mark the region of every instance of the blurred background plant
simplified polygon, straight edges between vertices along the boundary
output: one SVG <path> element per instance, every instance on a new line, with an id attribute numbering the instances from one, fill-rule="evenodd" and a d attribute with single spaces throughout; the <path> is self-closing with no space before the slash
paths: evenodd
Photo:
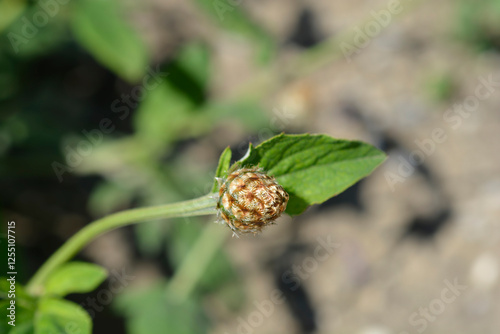
<path id="1" fill-rule="evenodd" d="M 348 62 L 339 45 L 344 41 L 353 45 L 370 22 L 376 22 L 372 12 L 389 9 L 387 1 L 356 2 L 328 1 L 180 1 L 56 0 L 26 1 L 4 0 L 0 2 L 0 193 L 2 221 L 17 221 L 19 279 L 23 283 L 62 242 L 92 219 L 126 208 L 167 203 L 200 196 L 209 191 L 218 156 L 227 145 L 233 146 L 233 159 L 242 157 L 250 140 L 256 144 L 280 132 L 324 132 L 336 137 L 366 140 L 392 153 L 393 160 L 375 176 L 300 218 L 287 221 L 260 237 L 231 240 L 215 257 L 197 285 L 193 297 L 181 308 L 165 299 L 164 287 L 206 225 L 207 219 L 180 219 L 173 223 L 153 222 L 109 233 L 87 248 L 79 257 L 135 277 L 108 300 L 98 294 L 107 289 L 108 281 L 95 293 L 69 296 L 93 314 L 96 333 L 161 333 L 244 332 L 243 323 L 255 308 L 253 301 L 266 299 L 274 287 L 284 292 L 287 307 L 279 307 L 254 332 L 293 333 L 327 332 L 385 333 L 414 332 L 420 328 L 407 320 L 412 312 L 436 297 L 442 279 L 458 277 L 477 289 L 427 327 L 428 334 L 459 329 L 466 332 L 494 333 L 500 324 L 491 317 L 480 325 L 473 319 L 500 311 L 492 302 L 499 293 L 496 277 L 499 234 L 488 233 L 498 221 L 499 175 L 497 149 L 481 143 L 499 141 L 498 92 L 482 106 L 443 144 L 392 192 L 384 174 L 398 169 L 398 159 L 418 148 L 413 141 L 427 137 L 436 126 L 441 126 L 444 111 L 474 92 L 477 77 L 499 72 L 500 0 L 401 3 L 402 12 L 395 15 Z M 343 245 L 338 255 L 296 289 L 283 278 L 288 269 L 312 252 L 321 234 L 333 235 Z M 468 244 L 469 253 L 457 250 L 470 235 L 478 236 Z M 485 283 L 481 272 L 487 271 L 492 279 Z"/>

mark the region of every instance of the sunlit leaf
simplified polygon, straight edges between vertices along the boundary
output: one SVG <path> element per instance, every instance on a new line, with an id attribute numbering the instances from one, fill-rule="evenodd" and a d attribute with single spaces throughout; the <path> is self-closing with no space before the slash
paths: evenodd
<path id="1" fill-rule="evenodd" d="M 35 334 L 45 334 L 49 333 L 54 334 L 76 333 L 83 334 L 90 334 L 92 330 L 92 322 L 88 313 L 79 305 L 66 300 L 53 298 L 42 298 L 39 303 L 38 309 L 35 316 Z"/>
<path id="2" fill-rule="evenodd" d="M 62 266 L 49 276 L 45 286 L 45 293 L 51 295 L 64 296 L 70 293 L 83 293 L 92 291 L 106 279 L 107 275 L 107 271 L 103 268 L 95 264 L 80 262 L 70 262 Z"/>
<path id="3" fill-rule="evenodd" d="M 275 176 L 278 181 L 290 195 L 290 199 L 286 211 L 289 215 L 296 215 L 302 213 L 309 205 L 321 203 L 343 191 L 364 177 L 368 175 L 387 158 L 384 153 L 371 145 L 362 142 L 337 139 L 324 135 L 282 135 L 274 137 L 256 147 L 250 146 L 247 156 L 238 163 L 242 166 L 259 166 L 271 175 Z"/>

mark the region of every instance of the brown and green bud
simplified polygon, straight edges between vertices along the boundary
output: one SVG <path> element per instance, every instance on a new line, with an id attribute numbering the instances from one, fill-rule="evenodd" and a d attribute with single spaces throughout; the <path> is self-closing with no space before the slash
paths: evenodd
<path id="1" fill-rule="evenodd" d="M 272 224 L 285 211 L 289 197 L 287 193 L 276 181 L 274 177 L 268 175 L 258 168 L 243 168 L 230 173 L 226 179 L 222 181 L 219 191 L 219 197 L 217 206 L 221 216 L 231 229 L 236 232 L 248 233 L 249 232 L 256 233 L 261 231 L 263 227 Z"/>

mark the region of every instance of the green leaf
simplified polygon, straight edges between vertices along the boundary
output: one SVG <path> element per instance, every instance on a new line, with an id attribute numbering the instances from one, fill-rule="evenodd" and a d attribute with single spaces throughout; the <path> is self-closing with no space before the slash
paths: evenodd
<path id="1" fill-rule="evenodd" d="M 106 279 L 107 275 L 107 271 L 103 268 L 95 264 L 80 262 L 71 262 L 64 265 L 52 274 L 48 279 L 46 283 L 45 290 L 47 294 L 58 296 L 64 296 L 70 293 L 84 293 L 92 291 Z"/>
<path id="2" fill-rule="evenodd" d="M 227 172 L 230 166 L 231 156 L 232 158 L 232 153 L 230 147 L 227 147 L 223 152 L 220 157 L 218 166 L 216 170 L 216 174 L 215 177 L 218 178 L 223 178 L 227 176 Z M 212 192 L 217 192 L 219 187 L 219 183 L 215 179 L 213 187 Z"/>
<path id="3" fill-rule="evenodd" d="M 35 334 L 45 334 L 49 333 L 54 334 L 76 333 L 83 334 L 90 334 L 92 329 L 92 322 L 90 316 L 83 308 L 76 304 L 62 299 L 52 298 L 46 298 L 41 298 L 34 320 L 35 324 Z"/>
<path id="4" fill-rule="evenodd" d="M 281 134 L 266 141 L 256 147 L 250 146 L 247 155 L 236 164 L 240 166 L 259 166 L 271 175 L 275 176 L 277 180 L 289 194 L 290 198 L 286 211 L 289 215 L 296 215 L 302 213 L 309 205 L 321 203 L 338 194 L 364 177 L 368 175 L 385 160 L 386 156 L 383 152 L 368 144 L 358 141 L 335 139 L 325 135 L 289 135 Z"/>
<path id="5" fill-rule="evenodd" d="M 97 60 L 123 78 L 131 82 L 136 82 L 144 76 L 149 61 L 145 46 L 136 33 L 127 23 L 121 14 L 120 9 L 117 2 L 113 0 L 82 0 L 75 3 L 73 10 L 72 28 L 78 42 L 86 48 Z"/>

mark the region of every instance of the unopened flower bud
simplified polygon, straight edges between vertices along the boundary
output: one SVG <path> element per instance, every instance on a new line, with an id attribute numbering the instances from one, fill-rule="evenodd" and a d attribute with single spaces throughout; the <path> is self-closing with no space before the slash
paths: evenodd
<path id="1" fill-rule="evenodd" d="M 249 232 L 256 233 L 262 230 L 263 227 L 272 224 L 285 211 L 289 197 L 287 193 L 276 181 L 274 177 L 268 175 L 261 170 L 256 168 L 243 168 L 230 173 L 226 179 L 222 181 L 219 191 L 219 197 L 217 206 L 223 219 L 233 231 L 245 233 Z"/>

